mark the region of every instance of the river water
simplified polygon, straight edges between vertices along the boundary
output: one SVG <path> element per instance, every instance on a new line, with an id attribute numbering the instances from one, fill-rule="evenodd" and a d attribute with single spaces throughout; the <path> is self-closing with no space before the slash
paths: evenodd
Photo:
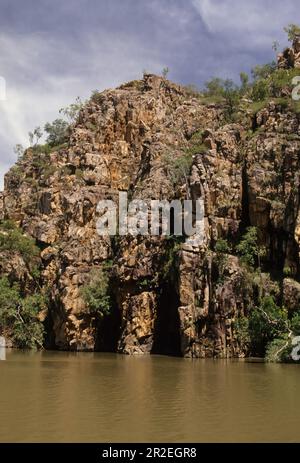
<path id="1" fill-rule="evenodd" d="M 5 361 L 0 361 L 0 442 L 189 442 L 300 442 L 300 365 L 283 365 L 216 360 L 194 360 L 159 356 L 131 357 L 112 354 L 91 353 L 27 352 L 7 350 Z"/>

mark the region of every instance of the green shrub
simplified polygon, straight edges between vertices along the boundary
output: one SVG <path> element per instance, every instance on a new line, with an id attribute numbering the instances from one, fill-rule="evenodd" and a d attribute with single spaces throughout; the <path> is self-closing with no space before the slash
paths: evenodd
<path id="1" fill-rule="evenodd" d="M 42 138 L 43 134 L 42 130 L 40 127 L 36 127 L 31 133 L 31 131 L 28 133 L 30 146 L 36 146 L 41 138 Z"/>
<path id="2" fill-rule="evenodd" d="M 220 78 L 212 78 L 211 80 L 206 82 L 205 85 L 205 94 L 209 96 L 215 96 L 220 95 L 218 96 L 223 96 L 223 92 L 224 80 Z"/>
<path id="3" fill-rule="evenodd" d="M 283 273 L 284 277 L 288 277 L 292 275 L 292 271 L 291 267 L 287 266 L 285 268 L 284 266 Z"/>
<path id="4" fill-rule="evenodd" d="M 188 179 L 193 161 L 193 156 L 188 152 L 174 159 L 171 154 L 165 155 L 163 160 L 167 171 L 173 184 L 176 185 L 185 183 L 188 190 Z"/>
<path id="5" fill-rule="evenodd" d="M 188 85 L 183 86 L 183 88 L 187 96 L 194 98 L 199 98 L 201 95 L 201 93 L 199 89 L 196 85 L 192 84 L 188 84 Z"/>
<path id="6" fill-rule="evenodd" d="M 218 239 L 215 246 L 215 249 L 217 253 L 228 254 L 230 253 L 230 247 L 228 241 L 223 239 Z"/>
<path id="7" fill-rule="evenodd" d="M 18 159 L 22 159 L 23 155 L 24 155 L 25 149 L 22 144 L 16 144 L 14 148 L 14 153 L 16 154 Z"/>
<path id="8" fill-rule="evenodd" d="M 100 104 L 103 98 L 103 96 L 100 92 L 99 90 L 95 90 L 93 91 L 92 92 L 91 97 L 91 101 L 96 102 L 94 103 Z"/>
<path id="9" fill-rule="evenodd" d="M 241 257 L 241 261 L 249 267 L 254 268 L 257 263 L 260 268 L 260 264 L 261 258 L 265 256 L 266 251 L 264 247 L 259 245 L 258 240 L 258 233 L 257 228 L 252 226 L 247 228 L 245 233 L 242 237 L 240 241 L 236 248 L 238 253 Z"/>
<path id="10" fill-rule="evenodd" d="M 145 291 L 149 290 L 148 291 L 154 287 L 152 286 L 156 283 L 152 279 L 148 277 L 149 278 L 145 278 L 142 280 L 138 281 L 137 285 L 140 291 Z"/>
<path id="11" fill-rule="evenodd" d="M 89 276 L 88 282 L 81 288 L 81 292 L 82 296 L 87 308 L 87 313 L 97 315 L 101 318 L 104 316 L 109 314 L 111 310 L 112 302 L 110 292 L 110 263 L 100 268 L 92 270 Z"/>
<path id="12" fill-rule="evenodd" d="M 38 272 L 38 267 L 40 250 L 36 245 L 34 239 L 28 236 L 24 235 L 23 231 L 17 227 L 13 222 L 9 221 L 0 222 L 0 250 L 6 250 L 15 252 L 19 252 L 22 256 L 25 262 L 31 271 L 36 275 Z"/>
<path id="13" fill-rule="evenodd" d="M 257 354 L 264 355 L 266 350 L 267 345 L 275 339 L 280 338 L 287 334 L 289 327 L 287 314 L 286 310 L 277 306 L 272 296 L 267 296 L 262 299 L 260 305 L 251 311 L 249 319 L 249 331 L 253 352 Z"/>
<path id="14" fill-rule="evenodd" d="M 288 26 L 284 27 L 284 31 L 286 32 L 288 36 L 288 40 L 292 43 L 295 37 L 295 36 L 300 34 L 300 28 L 298 25 L 294 24 L 289 24 Z"/>
<path id="15" fill-rule="evenodd" d="M 251 98 L 255 101 L 259 101 L 270 100 L 270 98 L 278 98 L 282 96 L 282 90 L 284 89 L 290 92 L 292 91 L 292 78 L 300 74 L 298 69 L 285 69 L 267 68 L 268 70 L 264 72 L 259 72 L 255 73 L 255 78 L 250 94 Z M 281 103 L 286 107 L 291 103 L 290 98 L 282 98 Z M 277 101 L 278 105 L 281 101 Z"/>
<path id="16" fill-rule="evenodd" d="M 262 79 L 254 83 L 252 90 L 251 96 L 254 101 L 261 101 L 266 99 L 270 96 L 270 92 L 268 83 L 266 79 Z"/>
<path id="17" fill-rule="evenodd" d="M 282 337 L 284 338 L 278 338 L 269 343 L 266 349 L 266 353 L 265 358 L 268 362 L 286 362 L 290 360 L 291 347 L 291 343 L 289 339 L 286 337 Z"/>
<path id="18" fill-rule="evenodd" d="M 222 239 L 218 239 L 215 246 L 216 256 L 216 262 L 218 274 L 218 278 L 217 282 L 219 283 L 223 283 L 224 279 L 224 275 L 227 265 L 228 260 L 228 256 L 227 256 L 230 252 L 230 248 L 229 244 L 226 240 Z"/>
<path id="19" fill-rule="evenodd" d="M 247 351 L 249 348 L 251 341 L 249 331 L 249 319 L 243 316 L 237 319 L 234 323 L 233 327 L 234 327 L 235 334 L 239 345 L 242 349 Z"/>
<path id="20" fill-rule="evenodd" d="M 36 144 L 32 149 L 33 154 L 36 155 L 41 154 L 48 155 L 51 151 L 51 146 L 49 144 L 45 144 L 41 145 L 42 144 Z"/>
<path id="21" fill-rule="evenodd" d="M 49 164 L 50 160 L 49 152 L 46 152 L 42 150 L 40 151 L 33 150 L 32 154 L 33 154 L 31 163 L 34 168 L 39 170 L 40 171 L 41 171 L 46 168 Z M 35 147 L 38 148 L 39 148 L 39 146 Z"/>
<path id="22" fill-rule="evenodd" d="M 300 114 L 300 101 L 296 101 L 292 100 L 291 108 L 296 114 Z"/>
<path id="23" fill-rule="evenodd" d="M 245 90 L 245 88 L 240 88 L 230 79 L 225 80 L 218 78 L 214 78 L 204 84 L 206 88 L 203 95 L 216 98 L 222 98 L 225 105 L 225 109 L 224 113 L 225 119 L 228 123 L 234 121 L 236 112 L 237 112 L 241 97 Z M 246 79 L 244 73 L 242 76 L 242 84 L 246 85 Z"/>
<path id="24" fill-rule="evenodd" d="M 293 315 L 291 322 L 291 329 L 293 333 L 295 336 L 299 336 L 300 334 L 300 313 L 297 313 Z"/>
<path id="25" fill-rule="evenodd" d="M 241 72 L 240 75 L 241 86 L 240 90 L 242 94 L 245 94 L 249 87 L 249 77 L 247 73 L 243 72 Z"/>
<path id="26" fill-rule="evenodd" d="M 252 76 L 255 81 L 257 80 L 264 79 L 268 78 L 274 71 L 276 68 L 276 63 L 274 62 L 270 63 L 269 63 L 261 65 L 256 65 L 251 71 Z"/>
<path id="27" fill-rule="evenodd" d="M 42 347 L 43 343 L 44 331 L 42 323 L 38 320 L 37 316 L 40 311 L 46 308 L 46 301 L 45 297 L 38 293 L 27 296 L 25 298 L 21 296 L 20 288 L 17 284 L 11 285 L 5 276 L 0 279 L 0 329 L 1 333 L 10 338 L 16 347 L 23 348 L 31 348 Z"/>
<path id="28" fill-rule="evenodd" d="M 47 136 L 46 142 L 52 147 L 62 144 L 66 142 L 68 137 L 68 128 L 69 126 L 67 122 L 62 119 L 57 119 L 50 123 L 46 123 L 44 127 L 45 132 L 49 135 Z"/>
<path id="29" fill-rule="evenodd" d="M 67 118 L 71 124 L 76 122 L 78 118 L 80 110 L 82 109 L 85 103 L 82 101 L 80 97 L 76 97 L 75 103 L 73 103 L 66 107 L 59 109 L 59 113 L 64 115 Z"/>

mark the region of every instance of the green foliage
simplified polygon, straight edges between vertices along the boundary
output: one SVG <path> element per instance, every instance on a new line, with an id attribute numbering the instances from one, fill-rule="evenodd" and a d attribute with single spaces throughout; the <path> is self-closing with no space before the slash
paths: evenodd
<path id="1" fill-rule="evenodd" d="M 193 161 L 193 158 L 189 151 L 178 158 L 173 158 L 171 154 L 164 155 L 164 162 L 170 178 L 174 185 L 179 184 L 186 183 L 188 186 L 188 179 Z"/>
<path id="2" fill-rule="evenodd" d="M 287 266 L 285 268 L 284 266 L 283 273 L 284 277 L 288 277 L 292 275 L 292 271 L 291 267 Z"/>
<path id="3" fill-rule="evenodd" d="M 254 78 L 254 82 L 250 94 L 251 98 L 255 101 L 259 101 L 268 100 L 271 98 L 277 98 L 282 96 L 282 91 L 284 89 L 290 92 L 292 91 L 292 81 L 293 77 L 299 75 L 299 70 L 295 69 L 278 69 L 269 64 L 264 66 L 258 66 L 252 70 L 252 74 Z"/>
<path id="4" fill-rule="evenodd" d="M 33 294 L 25 297 L 22 297 L 18 284 L 11 285 L 5 276 L 0 279 L 0 329 L 1 333 L 9 337 L 13 342 L 16 347 L 23 348 L 31 348 L 42 347 L 43 341 L 44 331 L 42 323 L 37 318 L 38 313 L 46 307 L 46 301 L 45 297 L 38 293 Z"/>
<path id="5" fill-rule="evenodd" d="M 290 359 L 291 347 L 291 343 L 287 336 L 286 337 L 282 337 L 274 339 L 274 340 L 269 343 L 266 349 L 266 353 L 265 358 L 268 362 L 288 362 Z"/>
<path id="6" fill-rule="evenodd" d="M 40 127 L 36 127 L 31 133 L 31 131 L 28 133 L 30 146 L 36 146 L 41 138 L 42 138 L 43 134 L 43 133 Z"/>
<path id="7" fill-rule="evenodd" d="M 240 89 L 236 86 L 232 80 L 227 79 L 224 83 L 223 94 L 226 103 L 225 118 L 228 122 L 231 122 L 235 120 L 234 116 L 238 109 L 239 104 L 241 96 Z"/>
<path id="8" fill-rule="evenodd" d="M 220 95 L 218 96 L 223 96 L 224 80 L 220 78 L 212 78 L 211 80 L 206 82 L 205 85 L 205 94 L 209 96 L 215 96 Z"/>
<path id="9" fill-rule="evenodd" d="M 298 101 L 292 100 L 291 108 L 296 114 L 300 114 L 300 101 Z"/>
<path id="10" fill-rule="evenodd" d="M 248 350 L 250 345 L 251 341 L 249 333 L 249 319 L 243 316 L 237 319 L 234 324 L 234 328 L 236 337 L 240 347 L 244 350 Z"/>
<path id="11" fill-rule="evenodd" d="M 300 336 L 300 313 L 298 312 L 294 313 L 290 321 L 287 318 L 287 312 L 281 308 L 281 311 L 277 312 L 277 316 L 281 314 L 281 318 L 280 323 L 277 323 L 277 333 L 273 333 L 274 337 L 266 346 L 266 360 L 270 362 L 287 362 L 291 361 L 292 341 L 293 337 Z M 273 322 L 273 326 L 276 326 Z"/>
<path id="12" fill-rule="evenodd" d="M 24 235 L 22 230 L 16 227 L 14 223 L 10 221 L 4 221 L 0 223 L 0 251 L 4 251 L 6 250 L 10 251 L 19 252 L 22 256 L 29 269 L 35 273 L 37 272 L 38 258 L 40 253 L 39 248 L 35 245 L 35 240 L 28 236 Z"/>
<path id="13" fill-rule="evenodd" d="M 293 42 L 296 36 L 296 35 L 300 35 L 300 28 L 298 25 L 294 24 L 289 24 L 288 26 L 284 27 L 284 31 L 286 32 L 288 36 L 288 40 L 291 42 Z"/>
<path id="14" fill-rule="evenodd" d="M 59 109 L 59 113 L 63 115 L 68 119 L 70 123 L 74 123 L 77 119 L 80 111 L 84 105 L 84 103 L 81 99 L 80 97 L 76 97 L 75 103 L 73 103 L 66 107 Z"/>
<path id="15" fill-rule="evenodd" d="M 93 90 L 91 96 L 91 100 L 96 103 L 101 103 L 101 100 L 103 97 L 99 90 Z"/>
<path id="16" fill-rule="evenodd" d="M 50 165 L 46 165 L 43 170 L 43 177 L 46 179 L 48 179 L 54 175 L 57 170 L 57 168 L 52 164 L 48 164 Z"/>
<path id="17" fill-rule="evenodd" d="M 286 310 L 277 306 L 272 296 L 267 296 L 262 299 L 260 305 L 251 311 L 249 321 L 249 332 L 253 351 L 258 354 L 265 354 L 266 346 L 275 339 L 284 336 L 288 331 L 288 315 Z"/>
<path id="18" fill-rule="evenodd" d="M 100 268 L 92 270 L 89 276 L 88 282 L 82 287 L 81 292 L 82 296 L 87 308 L 87 313 L 97 315 L 101 318 L 110 313 L 112 304 L 110 292 L 110 269 L 111 265 L 112 264 L 108 263 Z"/>
<path id="19" fill-rule="evenodd" d="M 12 176 L 14 180 L 15 181 L 20 182 L 23 174 L 23 172 L 20 166 L 16 164 L 17 165 L 12 166 L 12 167 L 9 172 L 10 176 Z"/>
<path id="20" fill-rule="evenodd" d="M 153 284 L 155 283 L 152 279 L 148 278 L 145 278 L 145 279 L 138 281 L 137 285 L 140 291 L 145 291 L 149 290 L 148 291 L 153 288 Z"/>
<path id="21" fill-rule="evenodd" d="M 51 152 L 51 146 L 47 143 L 42 145 L 40 144 L 35 145 L 32 149 L 32 151 L 34 155 L 38 155 L 42 154 L 47 155 Z M 37 159 L 37 157 L 35 157 L 35 162 Z"/>
<path id="22" fill-rule="evenodd" d="M 241 88 L 240 90 L 243 95 L 247 90 L 249 86 L 249 77 L 247 73 L 243 72 L 240 73 Z"/>
<path id="23" fill-rule="evenodd" d="M 169 73 L 169 69 L 168 67 L 164 67 L 162 71 L 162 76 L 165 80 L 166 79 Z"/>
<path id="24" fill-rule="evenodd" d="M 252 93 L 251 95 L 253 100 L 256 101 L 262 101 L 269 97 L 269 89 L 268 82 L 265 80 L 267 79 L 263 79 L 255 82 L 252 89 Z"/>
<path id="25" fill-rule="evenodd" d="M 84 172 L 82 169 L 78 168 L 76 168 L 75 175 L 78 181 L 79 179 L 80 181 L 83 180 Z"/>
<path id="26" fill-rule="evenodd" d="M 240 242 L 237 247 L 237 252 L 241 255 L 241 260 L 249 266 L 254 268 L 256 257 L 258 253 L 257 235 L 257 231 L 256 227 L 249 227 L 246 232 L 243 236 Z"/>
<path id="27" fill-rule="evenodd" d="M 254 80 L 266 79 L 268 77 L 273 73 L 276 68 L 276 63 L 274 62 L 270 63 L 269 63 L 262 65 L 257 65 L 251 70 L 251 74 Z"/>
<path id="28" fill-rule="evenodd" d="M 195 132 L 190 139 L 188 148 L 186 150 L 187 155 L 193 156 L 199 154 L 206 152 L 208 148 L 207 147 L 202 141 L 203 139 L 203 131 L 199 131 Z"/>
<path id="29" fill-rule="evenodd" d="M 46 123 L 44 129 L 45 131 L 48 135 L 46 141 L 51 147 L 59 145 L 67 141 L 68 129 L 69 126 L 67 122 L 62 119 L 57 119 L 50 123 Z"/>
<path id="30" fill-rule="evenodd" d="M 230 253 L 230 247 L 228 241 L 223 239 L 218 239 L 215 246 L 215 249 L 217 253 L 228 254 Z"/>
<path id="31" fill-rule="evenodd" d="M 295 313 L 292 318 L 291 323 L 291 329 L 293 333 L 295 336 L 299 336 L 300 334 L 300 313 Z"/>
<path id="32" fill-rule="evenodd" d="M 183 90 L 184 89 L 187 96 L 195 98 L 199 98 L 201 95 L 201 93 L 199 89 L 196 85 L 192 84 L 188 84 L 188 85 L 183 86 Z"/>
<path id="33" fill-rule="evenodd" d="M 169 282 L 174 282 L 177 277 L 177 273 L 178 255 L 181 248 L 181 244 L 185 238 L 178 236 L 171 235 L 166 237 L 165 241 L 166 245 L 164 254 L 162 258 L 162 261 L 160 275 L 162 283 Z"/>
<path id="34" fill-rule="evenodd" d="M 204 84 L 206 88 L 205 95 L 211 97 L 215 97 L 222 98 L 225 105 L 225 121 L 232 122 L 237 111 L 242 93 L 241 89 L 230 79 L 225 80 L 218 78 L 214 78 Z M 241 77 L 243 81 L 245 85 L 248 81 L 246 78 L 246 74 L 242 73 Z M 243 91 L 245 90 L 243 87 Z"/>
<path id="35" fill-rule="evenodd" d="M 259 246 L 258 239 L 258 233 L 257 228 L 252 226 L 247 228 L 246 233 L 242 237 L 239 244 L 237 246 L 237 251 L 240 256 L 243 263 L 253 269 L 257 263 L 260 268 L 260 263 L 261 257 L 265 256 L 265 247 Z"/>
<path id="36" fill-rule="evenodd" d="M 216 261 L 218 273 L 218 283 L 223 283 L 224 279 L 224 273 L 227 265 L 228 257 L 227 255 L 230 253 L 230 248 L 229 244 L 226 240 L 222 239 L 218 239 L 215 246 L 216 256 Z"/>
<path id="37" fill-rule="evenodd" d="M 17 156 L 18 159 L 21 159 L 23 157 L 25 150 L 25 149 L 22 144 L 16 144 L 14 148 L 14 152 Z"/>

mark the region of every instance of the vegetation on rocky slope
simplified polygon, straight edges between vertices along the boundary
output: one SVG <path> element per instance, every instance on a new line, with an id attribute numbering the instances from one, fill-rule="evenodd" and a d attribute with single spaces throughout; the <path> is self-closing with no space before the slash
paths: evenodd
<path id="1" fill-rule="evenodd" d="M 24 235 L 23 231 L 10 221 L 4 221 L 0 223 L 0 244 L 1 270 L 4 271 L 0 277 L 0 325 L 2 334 L 12 341 L 16 347 L 25 348 L 42 348 L 44 340 L 44 327 L 38 317 L 42 310 L 46 309 L 46 299 L 43 291 L 39 288 L 40 268 L 40 251 L 31 237 Z M 5 274 L 5 260 L 10 261 L 12 256 L 16 257 L 19 267 L 25 267 L 19 282 L 15 281 L 17 276 L 13 274 L 14 268 L 9 276 Z"/>
<path id="2" fill-rule="evenodd" d="M 298 102 L 291 99 L 292 78 L 299 73 L 299 43 L 294 41 L 292 50 L 284 52 L 277 63 L 254 67 L 251 78 L 242 72 L 240 86 L 229 80 L 212 79 L 202 92 L 172 84 L 164 77 L 145 74 L 142 80 L 125 84 L 115 90 L 95 91 L 84 106 L 80 100 L 60 112 L 64 118 L 45 125 L 45 141 L 39 126 L 30 133 L 31 148 L 24 150 L 18 146 L 19 161 L 5 177 L 5 192 L 0 195 L 0 294 L 0 331 L 18 347 L 48 346 L 61 349 L 90 350 L 99 348 L 131 354 L 168 353 L 197 357 L 265 356 L 271 361 L 290 360 L 292 338 L 300 333 L 299 222 L 300 123 Z M 120 236 L 100 238 L 95 232 L 98 199 L 114 199 L 120 190 L 129 192 L 129 199 L 205 199 L 205 238 L 202 246 L 194 246 L 184 237 Z M 289 27 L 288 33 L 293 40 L 297 37 L 297 29 Z"/>

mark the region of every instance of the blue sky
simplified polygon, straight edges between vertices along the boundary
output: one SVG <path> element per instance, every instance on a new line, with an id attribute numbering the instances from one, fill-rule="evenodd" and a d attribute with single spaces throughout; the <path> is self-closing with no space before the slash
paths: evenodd
<path id="1" fill-rule="evenodd" d="M 270 61 L 275 58 L 271 43 L 277 39 L 283 48 L 287 43 L 282 27 L 290 23 L 300 23 L 299 0 L 189 0 L 0 0 L 0 76 L 5 77 L 7 88 L 7 101 L 0 101 L 0 190 L 3 185 L 3 175 L 15 161 L 14 147 L 17 142 L 28 146 L 28 131 L 57 117 L 58 109 L 74 101 L 77 96 L 87 98 L 93 90 L 115 87 L 123 82 L 142 77 L 143 70 L 158 73 L 166 66 L 170 68 L 169 79 L 185 84 L 193 83 L 200 86 L 213 75 L 238 80 L 240 70 L 248 72 L 256 64 Z"/>

